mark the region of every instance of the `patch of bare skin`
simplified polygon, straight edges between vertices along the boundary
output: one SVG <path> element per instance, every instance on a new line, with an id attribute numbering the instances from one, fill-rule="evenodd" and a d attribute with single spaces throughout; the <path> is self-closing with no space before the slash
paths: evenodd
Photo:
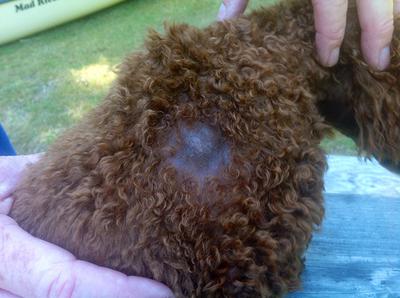
<path id="1" fill-rule="evenodd" d="M 198 122 L 191 124 L 183 123 L 179 123 L 177 127 L 173 132 L 168 141 L 168 145 L 171 149 L 166 161 L 170 164 L 180 173 L 188 177 L 194 178 L 200 186 L 204 185 L 208 178 L 219 178 L 225 169 L 229 164 L 231 157 L 230 147 L 227 141 L 223 136 L 218 128 L 214 127 L 202 122 Z"/>

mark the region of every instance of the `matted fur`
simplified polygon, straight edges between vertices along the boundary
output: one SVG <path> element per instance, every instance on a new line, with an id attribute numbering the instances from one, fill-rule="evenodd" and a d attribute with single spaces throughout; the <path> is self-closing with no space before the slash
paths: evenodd
<path id="1" fill-rule="evenodd" d="M 362 59 L 359 46 L 360 33 L 354 6 L 350 8 L 347 31 L 338 65 L 330 69 L 321 67 L 314 56 L 314 32 L 311 2 L 297 0 L 259 10 L 245 17 L 213 24 L 202 30 L 186 25 L 176 25 L 166 28 L 165 35 L 151 32 L 143 51 L 128 56 L 121 65 L 117 79 L 103 103 L 88 115 L 75 127 L 60 137 L 39 162 L 31 167 L 14 195 L 16 200 L 11 214 L 23 228 L 36 236 L 66 248 L 79 258 L 118 270 L 130 275 L 139 275 L 155 279 L 168 285 L 178 297 L 276 297 L 299 287 L 299 278 L 303 265 L 302 258 L 314 229 L 319 226 L 323 217 L 323 174 L 326 168 L 325 155 L 318 145 L 332 124 L 353 137 L 362 150 L 396 167 L 400 159 L 400 88 L 398 79 L 400 75 L 399 29 L 396 29 L 392 47 L 392 63 L 386 71 L 376 72 L 369 68 Z M 182 142 L 179 136 L 184 129 L 192 130 L 202 127 L 210 134 L 207 140 L 226 153 L 212 174 L 202 178 L 200 172 L 181 169 L 207 169 L 208 155 L 190 165 L 173 163 Z"/>

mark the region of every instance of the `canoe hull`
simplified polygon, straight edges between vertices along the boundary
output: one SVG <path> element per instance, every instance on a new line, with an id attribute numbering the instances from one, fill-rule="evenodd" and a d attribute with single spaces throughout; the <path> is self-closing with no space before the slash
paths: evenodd
<path id="1" fill-rule="evenodd" d="M 37 0 L 17 0 L 0 4 L 0 22 L 1 26 L 0 35 L 0 44 L 4 44 L 53 27 L 84 16 L 123 1 L 123 0 Z"/>

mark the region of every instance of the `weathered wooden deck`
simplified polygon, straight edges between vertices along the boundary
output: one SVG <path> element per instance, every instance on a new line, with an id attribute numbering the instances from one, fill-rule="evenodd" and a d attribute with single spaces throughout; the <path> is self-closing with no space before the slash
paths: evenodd
<path id="1" fill-rule="evenodd" d="M 320 232 L 315 235 L 306 256 L 306 266 L 303 276 L 303 290 L 288 295 L 289 298 L 367 297 L 400 298 L 400 177 L 387 171 L 374 162 L 366 163 L 351 157 L 339 157 L 333 156 L 329 158 L 330 169 L 326 176 L 326 214 L 324 223 Z"/>

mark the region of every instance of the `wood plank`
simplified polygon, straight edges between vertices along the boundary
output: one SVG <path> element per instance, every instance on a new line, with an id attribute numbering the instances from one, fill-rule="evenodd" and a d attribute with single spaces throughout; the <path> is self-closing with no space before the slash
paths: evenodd
<path id="1" fill-rule="evenodd" d="M 384 168 L 375 160 L 367 161 L 360 158 L 347 156 L 328 156 L 329 169 L 325 176 L 326 196 L 326 218 L 320 233 L 316 234 L 307 253 L 306 268 L 303 274 L 303 290 L 287 296 L 291 298 L 330 297 L 381 297 L 396 298 L 400 297 L 400 176 L 390 172 Z"/>
<path id="2" fill-rule="evenodd" d="M 400 175 L 396 175 L 380 165 L 375 159 L 367 160 L 352 156 L 342 156 L 332 155 L 327 157 L 329 168 L 325 176 L 325 185 L 326 193 L 357 194 L 361 195 L 388 196 L 400 198 Z"/>
<path id="3" fill-rule="evenodd" d="M 396 298 L 400 297 L 400 198 L 381 196 L 338 194 L 326 194 L 326 217 L 321 231 L 315 235 L 306 256 L 306 268 L 303 274 L 303 290 L 287 296 L 291 298 L 358 297 L 379 297 Z"/>

